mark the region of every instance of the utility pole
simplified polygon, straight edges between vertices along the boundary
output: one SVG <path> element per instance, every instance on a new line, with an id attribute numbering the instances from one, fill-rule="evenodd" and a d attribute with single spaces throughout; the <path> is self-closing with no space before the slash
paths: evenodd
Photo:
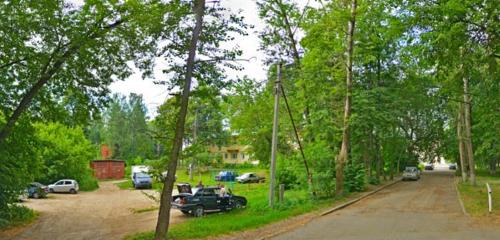
<path id="1" fill-rule="evenodd" d="M 274 107 L 273 129 L 272 136 L 272 150 L 271 154 L 270 175 L 269 198 L 269 205 L 272 209 L 274 206 L 274 196 L 275 180 L 277 149 L 278 135 L 279 103 L 280 95 L 281 73 L 281 60 L 277 66 L 277 78 L 275 82 L 274 91 L 275 96 Z"/>

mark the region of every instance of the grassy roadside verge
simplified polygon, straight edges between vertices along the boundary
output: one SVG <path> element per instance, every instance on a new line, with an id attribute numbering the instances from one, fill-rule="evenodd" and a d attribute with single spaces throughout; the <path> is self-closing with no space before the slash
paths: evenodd
<path id="1" fill-rule="evenodd" d="M 471 216 L 478 217 L 491 216 L 496 218 L 500 218 L 500 173 L 498 173 L 494 176 L 489 175 L 486 171 L 478 171 L 477 176 L 477 186 L 472 186 L 468 183 L 459 182 L 458 187 L 466 210 Z M 486 186 L 485 183 L 488 182 L 492 189 L 493 206 L 493 210 L 492 214 L 488 214 L 488 203 Z"/>
<path id="2" fill-rule="evenodd" d="M 169 239 L 185 239 L 200 238 L 230 233 L 231 232 L 252 229 L 274 222 L 316 210 L 330 206 L 336 201 L 341 199 L 315 200 L 310 200 L 305 191 L 288 191 L 285 195 L 285 202 L 281 204 L 275 209 L 269 209 L 267 206 L 267 185 L 263 184 L 254 184 L 250 190 L 240 189 L 236 192 L 240 195 L 246 196 L 250 204 L 244 209 L 227 213 L 218 213 L 208 214 L 201 218 L 191 218 L 182 223 L 172 225 L 169 231 Z M 153 239 L 154 232 L 147 232 L 130 236 L 125 239 L 141 240 L 146 239 Z"/>
<path id="3" fill-rule="evenodd" d="M 5 209 L 0 212 L 0 232 L 13 228 L 27 225 L 31 223 L 37 219 L 39 215 L 39 213 L 31 209 L 26 207 L 19 204 L 14 204 L 6 210 Z"/>
<path id="4" fill-rule="evenodd" d="M 359 196 L 360 192 L 340 198 L 318 199 L 312 199 L 305 190 L 288 190 L 285 194 L 285 201 L 274 209 L 269 209 L 267 197 L 268 191 L 268 186 L 265 182 L 258 184 L 238 184 L 234 185 L 234 194 L 247 197 L 248 205 L 245 209 L 223 213 L 218 213 L 208 214 L 201 218 L 191 218 L 179 224 L 171 225 L 169 232 L 169 239 L 188 239 L 212 237 L 246 230 L 250 230 L 258 228 L 268 224 L 278 222 L 293 217 L 311 212 L 324 210 L 338 203 L 344 202 L 351 197 Z M 140 240 L 153 239 L 154 232 L 146 232 L 128 236 L 124 239 L 133 240 Z M 368 186 L 365 191 L 372 191 L 377 186 Z M 183 179 L 183 176 L 178 177 Z M 207 180 L 211 185 L 210 180 Z"/>

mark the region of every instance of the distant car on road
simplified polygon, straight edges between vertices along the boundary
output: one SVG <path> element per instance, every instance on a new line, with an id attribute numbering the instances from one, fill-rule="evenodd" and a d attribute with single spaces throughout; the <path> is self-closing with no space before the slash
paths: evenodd
<path id="1" fill-rule="evenodd" d="M 431 163 L 425 163 L 424 168 L 426 170 L 434 170 L 434 165 Z"/>
<path id="2" fill-rule="evenodd" d="M 450 163 L 448 167 L 449 167 L 449 170 L 456 170 L 457 168 L 457 164 L 455 163 Z"/>
<path id="3" fill-rule="evenodd" d="M 218 173 L 219 174 L 215 176 L 215 181 L 235 181 L 237 176 L 239 175 L 232 171 L 222 171 Z"/>
<path id="4" fill-rule="evenodd" d="M 207 211 L 225 211 L 233 209 L 243 208 L 247 205 L 247 201 L 245 197 L 233 195 L 231 192 L 223 194 L 220 187 L 211 187 L 191 188 L 190 184 L 186 183 L 177 184 L 179 195 L 173 196 L 171 204 L 172 208 L 180 210 L 183 214 L 191 214 L 196 217 L 201 217 Z"/>
<path id="5" fill-rule="evenodd" d="M 56 192 L 66 192 L 70 193 L 75 194 L 79 191 L 79 186 L 77 181 L 76 180 L 68 179 L 62 179 L 53 184 L 48 185 L 48 188 L 49 192 L 53 193 Z"/>
<path id="6" fill-rule="evenodd" d="M 255 183 L 264 182 L 265 180 L 265 178 L 257 175 L 254 173 L 245 173 L 240 176 L 236 177 L 236 181 L 240 183 Z"/>
<path id="7" fill-rule="evenodd" d="M 419 171 L 417 167 L 406 167 L 403 173 L 403 177 L 402 179 L 403 181 L 410 180 L 419 180 L 420 176 L 420 175 Z"/>
<path id="8" fill-rule="evenodd" d="M 40 183 L 36 182 L 31 182 L 33 183 L 30 183 L 27 189 L 27 194 L 29 198 L 33 198 L 37 199 L 40 198 L 44 198 L 48 195 L 47 194 L 49 191 L 48 187 Z"/>

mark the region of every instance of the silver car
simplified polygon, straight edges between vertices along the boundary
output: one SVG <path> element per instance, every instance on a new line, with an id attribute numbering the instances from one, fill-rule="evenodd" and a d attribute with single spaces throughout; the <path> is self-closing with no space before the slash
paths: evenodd
<path id="1" fill-rule="evenodd" d="M 419 168 L 413 167 L 406 167 L 403 173 L 403 177 L 402 179 L 403 181 L 408 180 L 418 180 L 420 177 L 420 173 L 418 169 Z"/>
<path id="2" fill-rule="evenodd" d="M 79 186 L 77 181 L 76 180 L 68 179 L 62 179 L 53 184 L 48 185 L 49 192 L 53 193 L 56 192 L 63 192 L 75 194 L 79 191 Z"/>

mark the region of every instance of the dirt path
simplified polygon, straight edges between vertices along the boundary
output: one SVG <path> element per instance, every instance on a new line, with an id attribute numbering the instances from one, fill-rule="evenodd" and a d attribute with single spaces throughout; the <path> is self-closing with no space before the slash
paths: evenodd
<path id="1" fill-rule="evenodd" d="M 48 239 L 52 240 L 65 239 L 121 239 L 127 235 L 138 232 L 153 230 L 155 226 L 158 212 L 157 210 L 140 213 L 133 213 L 131 209 L 143 209 L 158 206 L 155 202 L 144 195 L 141 190 L 120 190 L 111 182 L 100 182 L 100 188 L 92 192 L 81 192 L 75 195 L 67 194 L 51 194 L 49 199 L 32 199 L 27 201 L 25 205 L 41 213 L 40 218 L 34 223 L 27 227 L 16 229 L 12 229 L 6 232 L 0 234 L 0 239 L 13 239 L 17 240 L 34 239 Z M 171 222 L 175 223 L 186 219 L 179 211 L 172 211 Z"/>
<path id="2" fill-rule="evenodd" d="M 449 171 L 437 171 L 425 173 L 419 181 L 399 183 L 344 209 L 326 216 L 315 219 L 304 226 L 273 238 L 277 240 L 302 239 L 336 239 L 351 240 L 368 239 L 373 240 L 382 239 L 386 240 L 397 239 L 490 239 L 499 239 L 500 233 L 500 227 L 475 224 L 472 220 L 463 215 L 453 183 L 453 173 Z"/>

